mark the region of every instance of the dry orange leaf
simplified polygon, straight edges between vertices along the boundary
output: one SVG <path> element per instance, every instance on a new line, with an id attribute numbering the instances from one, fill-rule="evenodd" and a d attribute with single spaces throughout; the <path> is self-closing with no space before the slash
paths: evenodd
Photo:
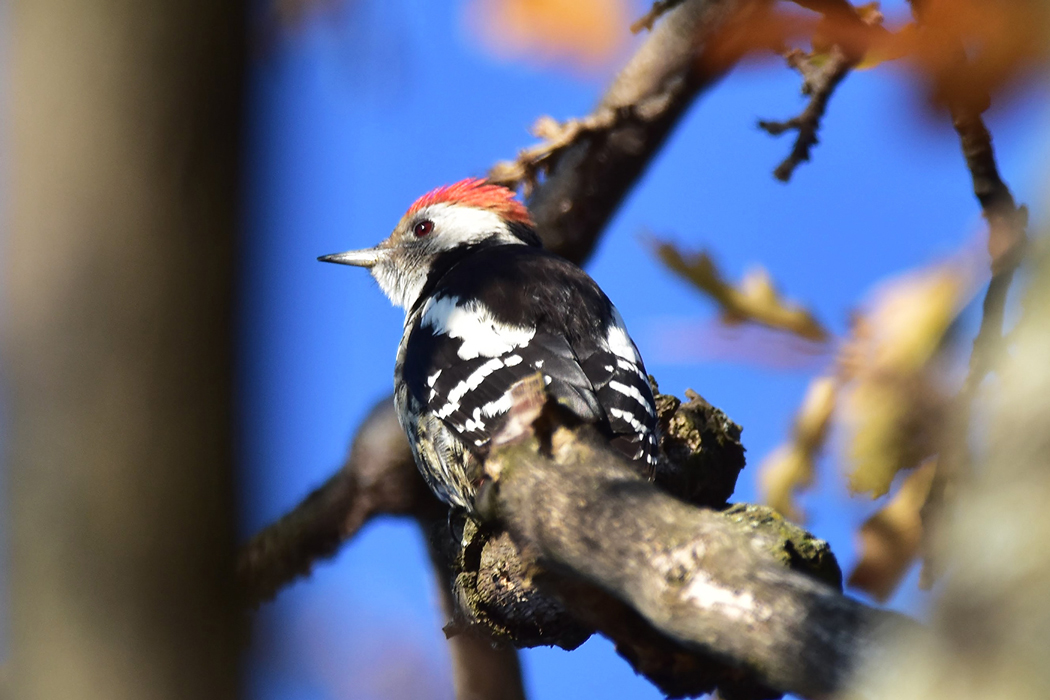
<path id="1" fill-rule="evenodd" d="M 791 521 L 802 522 L 805 517 L 795 500 L 796 494 L 806 488 L 812 483 L 814 471 L 814 461 L 812 455 L 803 452 L 796 443 L 787 443 L 777 448 L 764 459 L 760 467 L 759 476 L 759 488 L 762 501 Z"/>
<path id="2" fill-rule="evenodd" d="M 466 7 L 466 20 L 487 50 L 499 57 L 545 63 L 564 61 L 585 69 L 599 68 L 614 58 L 630 37 L 628 8 L 625 0 L 471 0 Z"/>
<path id="3" fill-rule="evenodd" d="M 881 602 L 885 601 L 897 587 L 918 553 L 921 545 L 923 529 L 920 511 L 927 499 L 936 469 L 936 462 L 930 459 L 908 476 L 890 502 L 866 521 L 859 532 L 861 558 L 849 576 L 848 585 L 866 591 Z"/>
<path id="4" fill-rule="evenodd" d="M 842 395 L 842 417 L 848 429 L 848 451 L 854 466 L 849 478 L 850 488 L 854 493 L 870 493 L 874 498 L 886 494 L 897 471 L 914 466 L 934 451 L 933 439 L 940 397 L 928 366 L 935 356 L 950 325 L 969 296 L 972 283 L 971 272 L 962 264 L 945 264 L 897 279 L 884 287 L 877 296 L 872 309 L 858 326 L 862 331 L 852 336 L 842 354 L 847 358 L 852 380 Z"/>
<path id="5" fill-rule="evenodd" d="M 749 11 L 732 20 L 712 42 L 701 60 L 715 66 L 729 65 L 750 52 L 779 51 L 808 44 L 817 58 L 834 44 L 859 60 L 857 68 L 872 68 L 890 60 L 907 59 L 911 67 L 927 79 L 936 102 L 948 99 L 984 99 L 987 94 L 1007 86 L 1014 78 L 1027 74 L 1032 67 L 1050 61 L 1050 4 L 1043 0 L 923 0 L 920 22 L 895 21 L 901 28 L 893 32 L 883 26 L 879 6 L 875 3 L 855 7 L 856 14 L 829 11 L 816 17 L 783 10 L 779 5 L 773 11 Z M 819 12 L 837 4 L 795 0 L 797 4 Z"/>
<path id="6" fill-rule="evenodd" d="M 794 422 L 792 440 L 778 448 L 763 461 L 759 471 L 759 486 L 763 501 L 790 519 L 800 521 L 804 517 L 794 500 L 796 494 L 809 486 L 812 482 L 816 457 L 824 442 L 835 406 L 837 383 L 833 377 L 819 377 L 811 382 Z"/>
<path id="7" fill-rule="evenodd" d="M 763 268 L 756 268 L 745 275 L 739 286 L 735 287 L 725 279 L 707 252 L 684 253 L 674 244 L 656 241 L 654 245 L 657 254 L 667 267 L 708 295 L 717 303 L 722 313 L 723 321 L 730 324 L 750 321 L 773 328 L 790 332 L 807 339 L 819 342 L 828 340 L 828 333 L 811 312 L 795 302 L 783 298 L 776 289 L 768 273 Z"/>

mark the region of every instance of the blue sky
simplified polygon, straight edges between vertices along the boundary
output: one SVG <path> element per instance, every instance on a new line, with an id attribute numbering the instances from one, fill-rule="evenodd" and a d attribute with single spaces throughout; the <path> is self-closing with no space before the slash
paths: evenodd
<path id="1" fill-rule="evenodd" d="M 562 118 L 588 113 L 612 73 L 582 76 L 560 67 L 537 67 L 489 57 L 464 27 L 459 6 L 418 0 L 358 0 L 305 23 L 254 56 L 249 105 L 241 376 L 243 531 L 246 536 L 285 511 L 338 467 L 357 424 L 375 400 L 389 392 L 403 313 L 391 307 L 364 271 L 316 263 L 317 255 L 368 246 L 386 236 L 410 202 L 432 187 L 479 174 L 534 140 L 525 131 L 542 113 Z M 709 249 L 733 279 L 757 263 L 766 267 L 786 294 L 809 305 L 837 333 L 874 286 L 893 274 L 939 260 L 976 239 L 983 229 L 954 133 L 946 119 L 932 119 L 908 73 L 896 65 L 851 75 L 834 97 L 812 162 L 802 166 L 789 186 L 775 181 L 770 172 L 790 148 L 789 137 L 774 139 L 754 127 L 758 118 L 787 118 L 802 109 L 798 77 L 776 62 L 764 61 L 739 69 L 698 102 L 617 215 L 587 269 L 618 306 L 661 389 L 676 394 L 691 386 L 743 425 L 750 466 L 741 476 L 736 500 L 755 500 L 756 465 L 782 438 L 820 357 L 799 363 L 776 361 L 776 352 L 754 361 L 715 337 L 712 305 L 660 267 L 643 242 L 646 233 Z M 338 556 L 260 611 L 248 670 L 252 698 L 259 700 L 446 698 L 452 696 L 441 619 L 420 536 L 407 522 L 374 522 Z M 593 640 L 577 651 L 535 650 L 523 654 L 530 699 L 661 697 L 633 673 L 604 640 Z M 1046 92 L 990 114 L 1002 171 L 1017 196 L 1042 221 L 1050 115 Z M 845 571 L 855 559 L 851 534 L 873 505 L 848 499 L 834 459 L 825 459 L 816 490 L 804 498 L 812 531 L 831 542 Z M 893 604 L 914 611 L 922 604 L 911 575 Z M 901 11 L 903 2 L 887 2 L 887 12 Z"/>

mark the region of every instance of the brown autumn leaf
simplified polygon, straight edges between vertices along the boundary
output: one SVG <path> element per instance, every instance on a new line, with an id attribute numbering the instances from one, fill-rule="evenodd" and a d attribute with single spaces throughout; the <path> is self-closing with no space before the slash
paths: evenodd
<path id="1" fill-rule="evenodd" d="M 728 23 L 723 31 L 711 41 L 700 61 L 712 66 L 730 65 L 747 54 L 769 52 L 784 54 L 789 48 L 808 46 L 815 60 L 831 46 L 839 46 L 847 55 L 859 58 L 858 68 L 872 68 L 892 60 L 905 59 L 913 71 L 925 79 L 935 102 L 964 99 L 979 100 L 1050 60 L 1050 4 L 1042 0 L 922 0 L 921 22 L 912 22 L 910 17 L 891 17 L 885 23 L 876 2 L 851 8 L 846 2 L 795 0 L 798 5 L 824 14 L 812 15 L 785 10 L 780 6 L 763 10 L 750 8 Z"/>
<path id="2" fill-rule="evenodd" d="M 466 6 L 466 21 L 489 53 L 503 58 L 527 61 L 533 63 L 567 62 L 586 71 L 600 68 L 615 58 L 630 36 L 628 8 L 625 0 L 471 0 Z"/>
<path id="3" fill-rule="evenodd" d="M 1050 57 L 1050 43 L 1047 39 L 1050 28 L 1050 5 L 1043 0 L 925 0 L 917 6 L 919 29 L 911 38 L 904 37 L 900 50 L 911 57 L 920 72 L 931 79 L 934 100 L 938 102 L 972 102 L 983 110 L 988 95 L 1004 87 L 1039 63 L 1045 64 Z"/>
<path id="4" fill-rule="evenodd" d="M 871 310 L 855 325 L 856 329 L 843 351 L 843 365 L 852 377 L 841 394 L 841 415 L 847 429 L 848 454 L 854 466 L 848 480 L 853 493 L 870 493 L 874 498 L 885 494 L 898 471 L 913 467 L 934 452 L 947 397 L 933 364 L 947 330 L 970 295 L 973 274 L 964 264 L 941 265 L 896 279 L 887 285 L 877 295 Z"/>
<path id="5" fill-rule="evenodd" d="M 732 326 L 721 323 L 718 318 L 685 316 L 679 317 L 661 315 L 658 319 L 653 319 L 644 334 L 648 336 L 649 354 L 654 364 L 733 363 L 772 370 L 814 373 L 826 367 L 834 355 L 829 343 L 818 343 L 757 324 L 744 324 Z"/>
<path id="6" fill-rule="evenodd" d="M 783 298 L 776 289 L 768 273 L 763 268 L 756 268 L 745 275 L 738 286 L 734 286 L 724 278 L 709 254 L 703 251 L 696 253 L 682 252 L 674 243 L 653 241 L 655 252 L 667 267 L 710 297 L 718 304 L 724 322 L 731 324 L 752 322 L 792 333 L 812 341 L 823 342 L 828 339 L 828 333 L 811 312 L 795 302 Z"/>
<path id="7" fill-rule="evenodd" d="M 835 407 L 837 386 L 835 377 L 823 376 L 812 381 L 794 421 L 791 440 L 778 448 L 764 459 L 759 469 L 759 487 L 763 501 L 791 520 L 802 521 L 805 517 L 795 502 L 795 495 L 810 486 L 813 480 L 815 460 L 824 443 Z"/>
<path id="8" fill-rule="evenodd" d="M 920 30 L 918 25 L 912 21 L 894 32 L 883 35 L 881 41 L 874 41 L 867 48 L 861 61 L 855 66 L 855 70 L 868 70 L 889 62 L 904 58 L 914 51 Z"/>
<path id="9" fill-rule="evenodd" d="M 791 439 L 768 456 L 760 468 L 760 489 L 766 502 L 792 518 L 801 517 L 793 497 L 812 482 L 815 461 L 836 410 L 846 430 L 847 451 L 854 468 L 848 479 L 852 493 L 885 494 L 898 471 L 916 466 L 934 452 L 943 428 L 941 421 L 949 401 L 937 361 L 945 334 L 972 290 L 977 262 L 962 256 L 958 260 L 902 277 L 884 286 L 867 314 L 854 316 L 850 335 L 839 349 L 833 374 L 813 380 L 795 418 Z"/>
<path id="10" fill-rule="evenodd" d="M 881 602 L 885 602 L 896 588 L 919 552 L 922 543 L 923 529 L 920 512 L 927 499 L 936 469 L 936 461 L 931 459 L 909 474 L 891 500 L 864 523 L 859 531 L 860 559 L 849 576 L 848 585 L 867 592 Z"/>

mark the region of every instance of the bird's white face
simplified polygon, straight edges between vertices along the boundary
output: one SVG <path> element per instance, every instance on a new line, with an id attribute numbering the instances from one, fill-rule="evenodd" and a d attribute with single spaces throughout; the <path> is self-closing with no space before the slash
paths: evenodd
<path id="1" fill-rule="evenodd" d="M 374 248 L 326 256 L 322 260 L 367 267 L 386 296 L 397 306 L 409 310 L 417 299 L 438 256 L 447 251 L 488 240 L 509 244 L 524 244 L 519 238 L 512 234 L 506 220 L 496 213 L 482 208 L 446 203 L 435 203 L 405 215 L 389 237 Z"/>

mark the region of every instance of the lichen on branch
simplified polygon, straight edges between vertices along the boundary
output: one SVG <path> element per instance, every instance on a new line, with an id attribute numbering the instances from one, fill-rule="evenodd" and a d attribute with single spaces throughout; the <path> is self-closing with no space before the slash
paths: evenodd
<path id="1" fill-rule="evenodd" d="M 613 452 L 590 425 L 578 425 L 557 404 L 537 400 L 533 390 L 521 384 L 516 392 L 509 429 L 484 467 L 492 479 L 486 489 L 484 515 L 509 534 L 522 556 L 537 562 L 531 578 L 563 601 L 590 626 L 610 636 L 634 666 L 670 694 L 693 694 L 718 689 L 723 698 L 768 697 L 787 691 L 814 698 L 844 690 L 859 662 L 879 650 L 881 633 L 907 622 L 844 597 L 830 583 L 840 583 L 838 569 L 821 543 L 768 510 L 752 507 L 717 511 L 695 507 L 648 483 L 631 465 Z M 663 676 L 672 661 L 684 661 L 691 673 Z M 807 573 L 787 569 L 773 554 L 779 551 Z M 820 583 L 813 575 L 831 577 Z M 640 626 L 649 632 L 636 636 Z"/>

